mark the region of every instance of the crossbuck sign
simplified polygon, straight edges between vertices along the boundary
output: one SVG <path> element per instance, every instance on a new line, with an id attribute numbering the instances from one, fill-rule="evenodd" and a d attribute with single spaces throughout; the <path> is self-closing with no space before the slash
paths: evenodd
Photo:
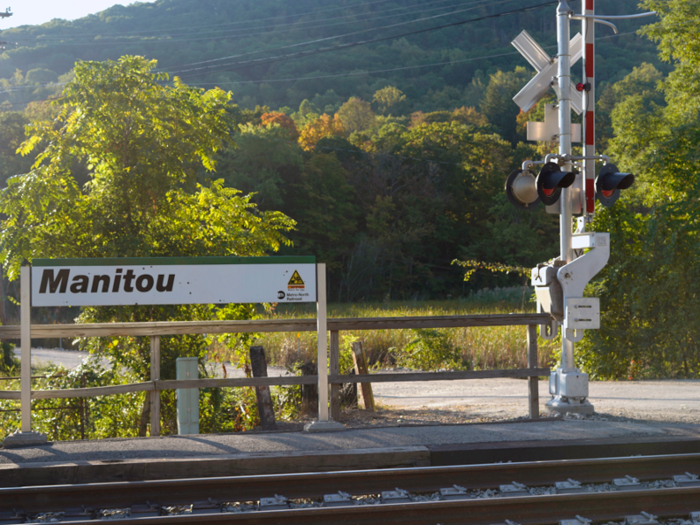
<path id="1" fill-rule="evenodd" d="M 511 43 L 535 69 L 537 73 L 528 83 L 512 100 L 525 112 L 531 109 L 546 93 L 552 87 L 558 92 L 556 81 L 558 65 L 558 57 L 551 58 L 534 40 L 524 29 Z M 583 53 L 583 38 L 579 32 L 570 40 L 569 49 L 571 54 L 570 65 L 572 65 L 580 59 Z M 576 90 L 574 85 L 570 83 L 570 99 L 572 108 L 579 115 L 583 110 L 583 103 L 582 94 Z"/>

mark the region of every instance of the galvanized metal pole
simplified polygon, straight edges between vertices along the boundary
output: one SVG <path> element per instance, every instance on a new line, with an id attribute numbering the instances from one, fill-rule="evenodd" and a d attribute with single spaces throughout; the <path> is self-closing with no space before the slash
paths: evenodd
<path id="1" fill-rule="evenodd" d="M 570 70 L 570 25 L 569 14 L 572 12 L 566 0 L 560 0 L 557 10 L 558 69 L 559 113 L 559 155 L 571 155 L 571 111 L 570 88 L 571 81 Z M 572 246 L 572 189 L 563 189 L 560 201 L 560 257 L 563 262 L 568 263 L 572 262 L 574 258 Z M 565 370 L 575 367 L 573 343 L 562 336 L 561 368 Z M 564 165 L 566 171 L 570 166 Z"/>

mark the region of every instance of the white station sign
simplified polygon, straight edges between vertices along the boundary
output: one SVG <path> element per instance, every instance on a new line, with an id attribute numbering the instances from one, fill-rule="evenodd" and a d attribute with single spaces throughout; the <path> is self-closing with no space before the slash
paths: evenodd
<path id="1" fill-rule="evenodd" d="M 31 272 L 32 306 L 98 306 L 131 305 L 204 304 L 294 302 L 316 302 L 316 265 L 314 257 L 200 257 L 196 258 L 123 258 L 101 259 L 43 259 L 34 261 Z"/>

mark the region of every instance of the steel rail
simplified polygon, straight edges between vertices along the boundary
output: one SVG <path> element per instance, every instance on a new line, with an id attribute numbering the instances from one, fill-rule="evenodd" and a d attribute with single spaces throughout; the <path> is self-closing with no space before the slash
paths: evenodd
<path id="1" fill-rule="evenodd" d="M 674 455 L 572 460 L 547 461 L 440 467 L 426 467 L 294 474 L 243 476 L 148 481 L 0 488 L 0 512 L 19 510 L 27 512 L 54 512 L 85 505 L 95 508 L 127 507 L 148 502 L 163 506 L 191 504 L 211 498 L 220 502 L 249 501 L 280 494 L 288 498 L 320 498 L 325 494 L 341 491 L 354 495 L 374 494 L 397 487 L 413 492 L 431 492 L 456 484 L 469 489 L 495 488 L 515 481 L 530 486 L 546 486 L 572 478 L 583 483 L 610 482 L 614 479 L 628 475 L 644 480 L 667 479 L 686 472 L 700 474 L 700 454 L 678 454 Z"/>
<path id="2" fill-rule="evenodd" d="M 383 524 L 421 525 L 439 523 L 443 525 L 454 524 L 486 525 L 511 520 L 534 525 L 552 523 L 579 515 L 595 521 L 606 520 L 618 520 L 626 515 L 639 514 L 643 511 L 664 517 L 686 516 L 700 505 L 700 487 L 634 491 L 515 497 L 370 505 L 356 505 L 348 507 L 313 508 L 233 513 L 183 514 L 179 515 L 137 518 L 137 523 L 145 525 L 160 525 L 165 523 L 175 525 L 237 523 L 244 522 L 249 525 L 269 525 L 273 524 L 298 525 L 329 524 L 338 525 Z M 134 525 L 134 518 L 108 520 L 113 525 Z M 75 525 L 95 524 L 95 520 L 71 521 Z"/>

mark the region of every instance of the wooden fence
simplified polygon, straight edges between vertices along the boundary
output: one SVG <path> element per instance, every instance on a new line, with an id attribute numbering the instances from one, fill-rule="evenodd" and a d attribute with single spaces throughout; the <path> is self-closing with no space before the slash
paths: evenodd
<path id="1" fill-rule="evenodd" d="M 342 383 L 426 381 L 513 377 L 528 378 L 529 408 L 530 418 L 537 418 L 539 414 L 538 376 L 548 376 L 549 368 L 539 368 L 537 358 L 537 325 L 546 325 L 552 320 L 548 314 L 499 314 L 494 315 L 436 316 L 369 318 L 344 318 L 328 319 L 330 364 L 330 413 L 333 420 L 340 416 L 339 392 Z M 528 368 L 520 369 L 403 373 L 355 375 L 340 375 L 339 364 L 340 332 L 344 331 L 505 326 L 527 326 L 527 348 Z M 240 387 L 315 384 L 319 383 L 319 376 L 298 376 L 180 380 L 160 380 L 160 337 L 187 334 L 206 334 L 317 331 L 316 319 L 231 321 L 146 322 L 140 323 L 112 323 L 73 325 L 31 325 L 31 338 L 150 336 L 151 352 L 151 380 L 147 382 L 112 386 L 55 390 L 31 390 L 31 399 L 77 398 L 145 391 L 151 392 L 151 436 L 160 435 L 160 391 L 184 388 Z M 0 339 L 20 339 L 20 326 L 0 326 Z M 0 399 L 21 399 L 21 390 L 0 391 Z"/>

